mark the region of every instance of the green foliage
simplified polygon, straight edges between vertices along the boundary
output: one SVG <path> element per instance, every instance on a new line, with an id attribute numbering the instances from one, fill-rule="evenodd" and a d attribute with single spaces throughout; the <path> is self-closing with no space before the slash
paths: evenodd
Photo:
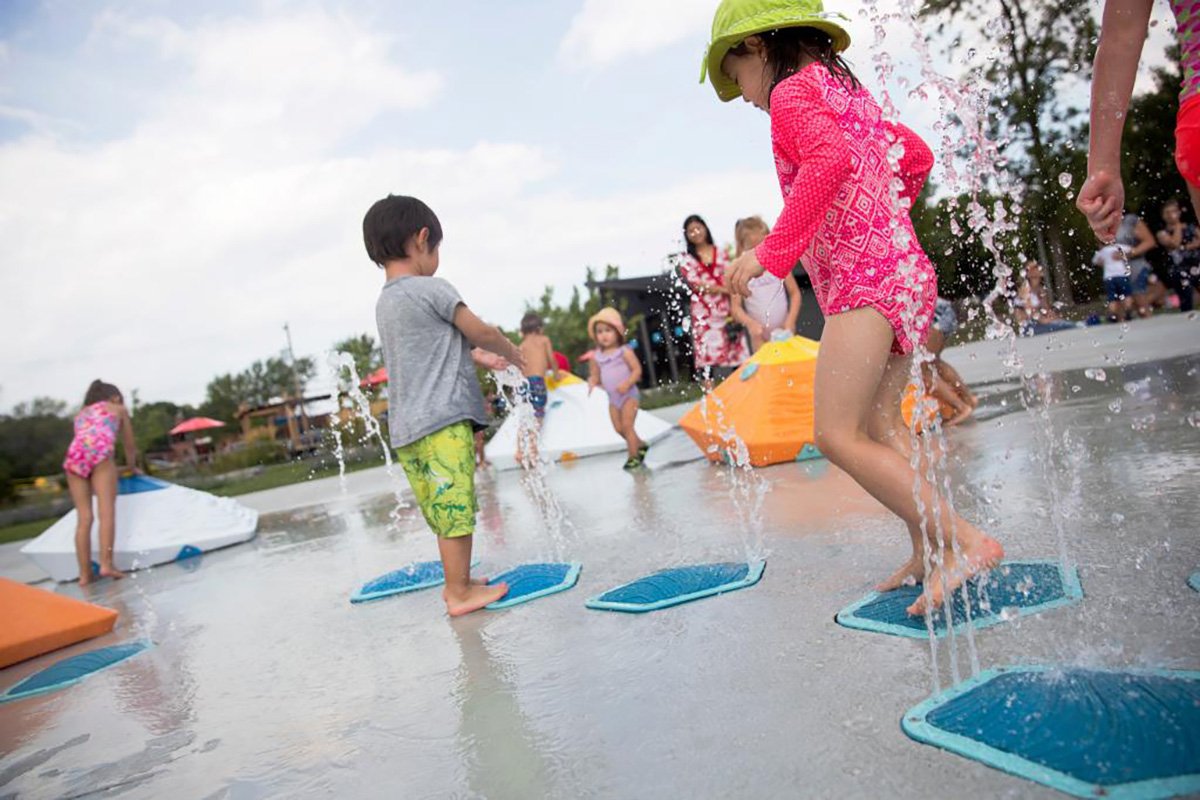
<path id="1" fill-rule="evenodd" d="M 382 350 L 371 335 L 364 333 L 357 336 L 349 337 L 336 343 L 333 348 L 335 352 L 348 353 L 354 360 L 356 370 L 360 379 L 365 377 L 383 365 Z M 349 380 L 348 371 L 343 380 Z"/>
<path id="2" fill-rule="evenodd" d="M 59 473 L 66 450 L 73 436 L 73 424 L 71 418 L 60 415 L 66 404 L 33 402 L 19 409 L 23 415 L 0 415 L 0 460 L 7 463 L 10 476 L 9 480 L 17 480 Z"/>
<path id="3" fill-rule="evenodd" d="M 265 360 L 257 360 L 241 373 L 220 375 L 210 381 L 206 390 L 206 398 L 200 409 L 200 413 L 215 419 L 232 422 L 236 417 L 239 406 L 244 403 L 252 407 L 264 405 L 274 399 L 304 391 L 304 387 L 317 371 L 312 357 L 299 358 L 292 364 L 280 357 L 272 357 Z"/>
<path id="4" fill-rule="evenodd" d="M 284 444 L 272 440 L 259 439 L 237 449 L 222 453 L 215 458 L 211 465 L 211 471 L 217 474 L 238 470 L 281 463 L 288 460 L 289 456 Z"/>
<path id="5" fill-rule="evenodd" d="M 1162 224 L 1160 213 L 1162 205 L 1169 199 L 1176 197 L 1185 207 L 1189 205 L 1187 188 L 1174 163 L 1172 156 L 1175 146 L 1174 128 L 1179 107 L 1179 91 L 1181 84 L 1180 49 L 1177 43 L 1167 49 L 1170 67 L 1153 69 L 1155 90 L 1135 97 L 1131 102 L 1123 140 L 1122 169 L 1127 208 L 1138 211 L 1152 229 L 1160 228 Z"/>
<path id="6" fill-rule="evenodd" d="M 67 402 L 48 397 L 36 397 L 29 401 L 18 403 L 13 409 L 11 416 L 15 418 L 54 417 L 62 417 L 67 415 Z"/>
<path id="7" fill-rule="evenodd" d="M 198 415 L 197 410 L 187 405 L 182 406 L 166 401 L 138 404 L 130 415 L 135 439 L 139 452 L 144 453 L 151 451 L 164 451 L 170 449 L 170 440 L 169 431 L 182 420 Z"/>

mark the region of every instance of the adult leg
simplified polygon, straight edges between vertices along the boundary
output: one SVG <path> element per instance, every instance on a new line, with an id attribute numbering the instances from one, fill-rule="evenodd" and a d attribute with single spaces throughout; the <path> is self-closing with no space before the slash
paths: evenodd
<path id="1" fill-rule="evenodd" d="M 125 574 L 117 570 L 113 562 L 113 554 L 115 543 L 115 506 L 118 490 L 118 473 L 114 460 L 109 457 L 96 466 L 90 477 L 92 487 L 97 497 L 100 547 L 99 560 L 99 576 L 117 579 L 124 578 Z"/>
<path id="2" fill-rule="evenodd" d="M 73 473 L 66 472 L 68 489 L 75 506 L 77 517 L 77 525 L 75 535 L 75 546 L 78 566 L 79 582 L 81 586 L 86 586 L 92 581 L 91 560 L 90 554 L 91 546 L 91 531 L 94 519 L 92 500 L 92 489 L 89 480 Z"/>
<path id="3" fill-rule="evenodd" d="M 929 590 L 908 609 L 911 614 L 923 613 L 926 595 L 939 605 L 944 592 L 953 590 L 972 575 L 1001 561 L 1003 548 L 941 502 L 934 508 L 932 489 L 923 477 L 917 480 L 909 463 L 900 453 L 872 439 L 868 432 L 868 415 L 889 365 L 889 352 L 894 333 L 889 322 L 874 308 L 862 308 L 827 318 L 816 370 L 815 387 L 816 438 L 819 449 L 834 463 L 853 477 L 863 488 L 912 528 L 922 523 L 913 489 L 917 482 L 919 499 L 930 518 L 926 537 L 936 537 L 938 529 L 954 539 L 954 546 L 941 549 L 941 562 L 926 583 Z M 888 392 L 898 379 L 889 375 Z M 903 361 L 898 359 L 893 369 L 903 369 Z M 936 539 L 928 544 L 937 548 Z"/>

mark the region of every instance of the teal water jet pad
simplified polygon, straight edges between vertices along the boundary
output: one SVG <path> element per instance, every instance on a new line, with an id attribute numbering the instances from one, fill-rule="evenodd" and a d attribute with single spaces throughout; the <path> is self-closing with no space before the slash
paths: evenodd
<path id="1" fill-rule="evenodd" d="M 1200 791 L 1200 672 L 1161 670 L 1112 671 L 1075 668 L 1016 666 L 988 670 L 918 704 L 903 717 L 902 728 L 909 737 L 1078 797 L 1118 800 L 1151 800 Z"/>
<path id="2" fill-rule="evenodd" d="M 1025 616 L 1076 603 L 1083 598 L 1083 593 L 1075 567 L 1066 570 L 1056 561 L 1006 561 L 989 571 L 970 579 L 966 585 L 970 603 L 970 625 L 977 630 Z M 922 585 L 916 584 L 881 593 L 873 592 L 836 614 L 837 623 L 849 628 L 912 638 L 928 639 L 925 617 L 908 615 L 907 608 L 921 595 Z M 967 608 L 961 588 L 954 591 L 952 605 L 953 627 L 956 634 L 968 625 Z M 941 639 L 947 632 L 944 607 L 939 606 L 934 617 L 935 634 Z"/>
<path id="3" fill-rule="evenodd" d="M 412 592 L 442 585 L 445 580 L 442 562 L 438 561 L 422 561 L 409 564 L 401 568 L 380 576 L 366 583 L 352 594 L 350 599 L 350 603 L 361 603 L 398 594 Z M 477 566 L 478 561 L 473 561 L 471 567 Z"/>
<path id="4" fill-rule="evenodd" d="M 0 695 L 0 704 L 60 690 L 75 684 L 96 673 L 114 666 L 149 649 L 153 645 L 147 640 L 137 640 L 132 642 L 100 648 L 63 659 L 30 675 Z"/>
<path id="5" fill-rule="evenodd" d="M 568 590 L 576 584 L 581 570 L 581 562 L 550 562 L 519 565 L 490 579 L 490 583 L 508 583 L 508 591 L 502 598 L 487 605 L 487 609 L 500 610 L 536 599 Z"/>
<path id="6" fill-rule="evenodd" d="M 1194 591 L 1200 592 L 1200 571 L 1196 571 L 1189 576 L 1188 584 Z"/>
<path id="7" fill-rule="evenodd" d="M 753 562 L 723 562 L 695 565 L 666 569 L 614 588 L 586 601 L 585 606 L 591 609 L 635 613 L 644 613 L 752 586 L 759 581 L 765 568 L 765 561 Z"/>

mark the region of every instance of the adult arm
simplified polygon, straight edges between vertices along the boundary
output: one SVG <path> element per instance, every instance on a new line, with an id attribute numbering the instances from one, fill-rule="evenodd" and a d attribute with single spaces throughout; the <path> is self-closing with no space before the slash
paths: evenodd
<path id="1" fill-rule="evenodd" d="M 624 362 L 630 370 L 631 374 L 617 389 L 623 394 L 631 390 L 640 381 L 642 374 L 642 369 L 639 361 L 630 347 L 626 346 L 621 348 L 621 354 Z"/>
<path id="2" fill-rule="evenodd" d="M 485 323 L 470 311 L 465 304 L 460 303 L 454 313 L 454 324 L 472 345 L 502 357 L 514 365 L 523 368 L 525 363 L 524 354 L 496 327 Z"/>
<path id="3" fill-rule="evenodd" d="M 1094 62 L 1090 117 L 1090 136 L 1087 177 L 1075 202 L 1101 241 L 1110 242 L 1115 238 L 1123 209 L 1125 194 L 1120 172 L 1122 133 L 1152 9 L 1153 0 L 1107 0 L 1103 15 L 1100 39 Z"/>

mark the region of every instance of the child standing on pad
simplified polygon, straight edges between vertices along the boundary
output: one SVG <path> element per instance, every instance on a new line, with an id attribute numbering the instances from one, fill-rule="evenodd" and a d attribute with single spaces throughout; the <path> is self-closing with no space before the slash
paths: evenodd
<path id="1" fill-rule="evenodd" d="M 600 385 L 608 395 L 610 416 L 614 429 L 627 442 L 628 458 L 623 468 L 627 470 L 638 468 L 644 460 L 648 445 L 639 438 L 635 430 L 635 422 L 639 404 L 638 382 L 642 373 L 640 363 L 630 347 L 625 342 L 625 327 L 620 314 L 615 308 L 608 307 L 601 310 L 588 321 L 588 335 L 598 345 L 589 364 L 589 394 Z"/>
<path id="2" fill-rule="evenodd" d="M 488 585 L 470 580 L 470 564 L 476 513 L 474 426 L 486 426 L 488 419 L 473 363 L 493 370 L 525 365 L 521 352 L 496 328 L 486 324 L 469 310 L 452 284 L 436 276 L 442 231 L 438 218 L 426 204 L 413 197 L 389 196 L 371 206 L 362 223 L 367 256 L 385 271 L 386 279 L 375 310 L 385 363 L 390 379 L 388 389 L 390 439 L 427 523 L 437 536 L 445 577 L 444 600 L 451 617 L 469 613 L 505 596 L 506 584 Z"/>
<path id="3" fill-rule="evenodd" d="M 934 507 L 931 487 L 887 441 L 892 413 L 909 378 L 911 353 L 925 341 L 937 293 L 935 270 L 917 241 L 906 208 L 917 195 L 932 167 L 932 153 L 922 140 L 904 126 L 884 120 L 880 107 L 838 54 L 849 46 L 849 34 L 817 0 L 723 0 L 715 13 L 712 38 L 702 67 L 723 102 L 739 97 L 770 114 L 772 143 L 785 206 L 770 236 L 734 261 L 726 278 L 731 291 L 748 297 L 750 281 L 768 271 L 781 279 L 802 259 L 826 319 L 815 376 L 815 434 L 819 450 L 908 525 L 913 551 L 911 559 L 879 586 L 882 591 L 921 579 L 926 590 L 907 611 L 918 615 L 973 575 L 1000 562 L 1003 548 L 941 502 L 927 527 L 934 574 L 925 575 L 925 544 L 914 484 L 926 511 Z M 898 198 L 892 198 L 891 184 L 897 176 L 903 184 Z"/>

